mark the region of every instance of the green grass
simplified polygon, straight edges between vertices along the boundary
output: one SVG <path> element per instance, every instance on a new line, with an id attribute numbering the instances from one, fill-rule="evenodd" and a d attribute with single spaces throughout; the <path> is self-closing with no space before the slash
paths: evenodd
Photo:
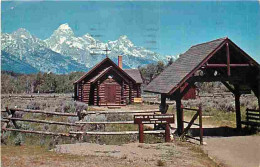
<path id="1" fill-rule="evenodd" d="M 5 145 L 1 145 L 1 153 L 2 151 L 1 160 L 1 165 L 4 166 L 16 166 L 25 167 L 29 165 L 29 164 L 33 166 L 42 166 L 40 165 L 48 166 L 52 164 L 53 163 L 62 163 L 59 166 L 64 163 L 65 164 L 75 161 L 84 163 L 85 159 L 85 156 L 56 153 L 51 151 L 49 151 L 44 148 L 40 146 L 31 145 L 23 146 L 14 146 L 10 145 L 6 146 Z"/>
<path id="2" fill-rule="evenodd" d="M 208 116 L 203 118 L 203 124 L 213 125 L 218 126 L 224 126 L 235 127 L 236 125 L 236 113 L 234 112 L 227 112 L 219 110 L 212 108 L 212 109 L 202 110 L 203 116 Z M 184 118 L 186 121 L 190 121 L 190 119 L 194 116 L 196 112 L 194 111 L 192 111 L 184 110 Z M 245 120 L 246 114 L 246 107 L 241 107 L 241 120 Z M 167 113 L 172 114 L 176 114 L 176 110 L 173 107 L 173 105 L 170 105 Z M 195 106 L 194 108 L 196 108 Z"/>

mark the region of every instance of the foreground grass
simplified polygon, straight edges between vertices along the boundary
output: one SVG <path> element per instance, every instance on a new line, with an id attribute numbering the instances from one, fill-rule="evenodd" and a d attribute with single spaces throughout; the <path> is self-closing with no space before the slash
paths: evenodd
<path id="1" fill-rule="evenodd" d="M 83 156 L 78 156 L 66 154 L 58 154 L 54 152 L 48 151 L 44 148 L 39 146 L 13 146 L 7 145 L 9 146 L 2 145 L 1 148 L 1 156 L 2 154 L 1 162 L 1 166 L 17 166 L 24 167 L 29 165 L 27 164 L 31 164 L 33 166 L 47 166 L 51 164 L 54 164 L 61 165 L 61 162 L 66 163 L 73 165 L 73 162 L 81 162 L 85 161 Z"/>
<path id="2" fill-rule="evenodd" d="M 218 165 L 208 158 L 207 154 L 204 154 L 200 147 L 193 144 L 176 141 L 172 143 L 162 143 L 153 145 L 145 144 L 141 144 L 137 146 L 141 148 L 145 151 L 148 152 L 154 149 L 161 150 L 161 154 L 156 157 L 149 157 L 150 160 L 141 158 L 136 161 L 131 160 L 131 155 L 126 155 L 121 158 L 116 158 L 109 155 L 104 156 L 86 155 L 73 155 L 69 154 L 57 153 L 49 151 L 42 147 L 38 146 L 31 146 L 27 145 L 19 146 L 1 146 L 1 151 L 2 155 L 1 162 L 1 166 L 5 167 L 14 166 L 22 167 L 33 166 L 105 166 L 107 167 L 122 166 L 126 167 L 131 166 L 175 166 L 173 167 L 182 166 L 205 166 L 214 167 Z M 133 148 L 134 153 L 135 148 Z"/>

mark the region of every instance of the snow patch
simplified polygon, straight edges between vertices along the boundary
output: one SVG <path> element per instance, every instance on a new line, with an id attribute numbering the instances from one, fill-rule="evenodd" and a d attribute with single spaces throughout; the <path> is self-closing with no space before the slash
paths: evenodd
<path id="1" fill-rule="evenodd" d="M 66 39 L 66 37 L 61 37 L 59 43 L 62 44 Z"/>
<path id="2" fill-rule="evenodd" d="M 71 45 L 72 42 L 71 41 L 67 41 L 66 44 Z"/>
<path id="3" fill-rule="evenodd" d="M 23 38 L 27 39 L 25 35 L 21 35 L 21 38 Z"/>
<path id="4" fill-rule="evenodd" d="M 83 47 L 83 45 L 81 43 L 75 42 L 71 45 L 74 47 L 82 49 Z"/>
<path id="5" fill-rule="evenodd" d="M 63 30 L 70 30 L 71 29 L 67 23 L 65 24 L 60 25 L 58 29 Z"/>

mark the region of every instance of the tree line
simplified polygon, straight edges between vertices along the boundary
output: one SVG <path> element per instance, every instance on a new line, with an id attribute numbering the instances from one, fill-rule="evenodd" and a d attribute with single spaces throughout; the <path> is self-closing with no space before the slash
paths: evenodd
<path id="1" fill-rule="evenodd" d="M 73 82 L 77 80 L 77 79 L 85 73 L 82 72 L 75 72 L 68 74 L 60 75 L 52 73 L 42 73 L 40 72 L 36 74 L 20 74 L 12 72 L 2 71 L 1 72 L 1 92 L 4 93 L 68 93 L 73 92 L 74 87 L 73 86 Z"/>

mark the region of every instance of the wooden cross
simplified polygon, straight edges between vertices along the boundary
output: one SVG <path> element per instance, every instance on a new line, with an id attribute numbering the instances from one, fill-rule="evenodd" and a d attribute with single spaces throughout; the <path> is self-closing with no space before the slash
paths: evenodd
<path id="1" fill-rule="evenodd" d="M 105 51 L 106 53 L 106 57 L 108 57 L 108 51 L 112 51 L 110 50 L 106 47 L 106 49 L 102 51 Z"/>

